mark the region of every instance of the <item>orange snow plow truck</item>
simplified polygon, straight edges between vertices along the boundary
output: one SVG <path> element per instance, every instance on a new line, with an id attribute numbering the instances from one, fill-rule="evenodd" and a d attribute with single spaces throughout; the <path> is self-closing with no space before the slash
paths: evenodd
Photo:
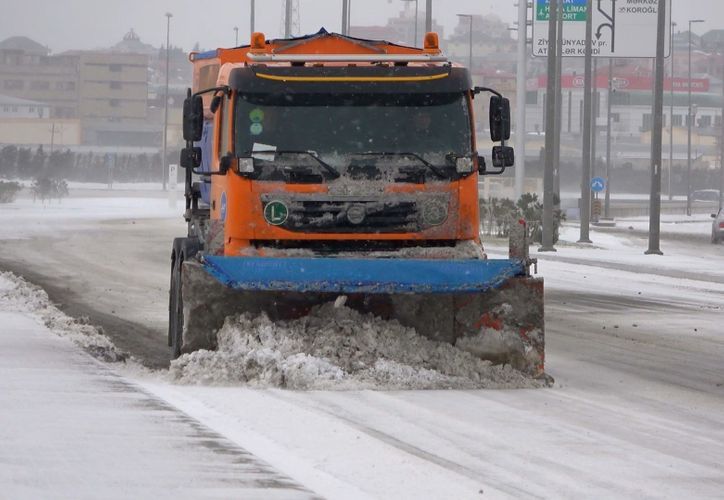
<path id="1" fill-rule="evenodd" d="M 193 86 L 184 104 L 183 131 L 185 143 L 180 162 L 185 171 L 187 237 L 174 239 L 171 263 L 169 342 L 174 357 L 194 350 L 216 348 L 216 333 L 227 316 L 239 313 L 265 313 L 276 322 L 305 316 L 314 307 L 344 295 L 347 307 L 397 321 L 434 340 L 456 344 L 493 363 L 506 363 L 533 376 L 544 376 L 543 280 L 531 276 L 524 220 L 515 224 L 508 259 L 487 259 L 480 240 L 478 182 L 481 175 L 499 174 L 514 164 L 514 150 L 505 144 L 510 136 L 510 102 L 492 89 L 473 87 L 468 69 L 449 62 L 439 49 L 437 33 L 426 33 L 422 49 L 320 31 L 312 36 L 267 41 L 262 33 L 253 33 L 250 45 L 190 55 L 194 68 Z M 494 146 L 488 164 L 476 149 L 472 101 L 482 92 L 490 93 L 490 135 Z"/>

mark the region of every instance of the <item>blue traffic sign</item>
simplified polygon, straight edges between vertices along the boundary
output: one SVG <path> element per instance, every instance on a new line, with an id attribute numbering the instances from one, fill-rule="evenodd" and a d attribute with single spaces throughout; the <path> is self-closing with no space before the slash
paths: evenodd
<path id="1" fill-rule="evenodd" d="M 591 190 L 594 192 L 601 192 L 605 190 L 606 186 L 606 179 L 605 179 L 601 177 L 596 177 L 591 180 Z"/>

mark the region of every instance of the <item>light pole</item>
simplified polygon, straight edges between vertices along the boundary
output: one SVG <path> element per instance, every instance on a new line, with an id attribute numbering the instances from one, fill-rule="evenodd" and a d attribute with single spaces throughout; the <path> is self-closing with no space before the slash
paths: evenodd
<path id="1" fill-rule="evenodd" d="M 518 11 L 518 24 L 516 92 L 517 105 L 516 108 L 516 149 L 517 151 L 515 169 L 515 199 L 518 200 L 523 193 L 524 187 L 525 172 L 526 122 L 526 87 L 527 65 L 527 23 L 528 7 L 527 0 L 519 0 Z"/>
<path id="2" fill-rule="evenodd" d="M 465 18 L 469 19 L 469 44 L 468 67 L 472 75 L 473 57 L 473 15 L 469 14 L 457 14 L 458 17 Z"/>
<path id="3" fill-rule="evenodd" d="M 655 70 L 654 99 L 652 122 L 651 177 L 649 231 L 649 246 L 646 255 L 664 255 L 660 248 L 661 176 L 662 151 L 664 86 L 665 64 L 665 32 L 667 28 L 666 17 L 666 2 L 659 2 L 657 30 L 657 44 Z"/>
<path id="4" fill-rule="evenodd" d="M 412 45 L 416 47 L 418 43 L 418 20 L 419 4 L 418 0 L 404 0 L 402 1 L 409 2 L 413 1 L 415 2 L 414 35 L 414 40 Z"/>
<path id="5" fill-rule="evenodd" d="M 255 31 L 255 0 L 250 0 L 250 35 L 254 33 Z"/>
<path id="6" fill-rule="evenodd" d="M 168 12 L 165 15 L 167 19 L 166 59 L 165 64 L 165 77 L 164 122 L 162 144 L 162 189 L 165 191 L 167 187 L 166 183 L 167 177 L 167 142 L 168 120 L 169 82 L 170 40 L 170 21 L 173 15 Z"/>
<path id="7" fill-rule="evenodd" d="M 342 35 L 349 36 L 349 30 L 350 8 L 350 4 L 351 0 L 343 0 L 342 11 Z"/>
<path id="8" fill-rule="evenodd" d="M 239 28 L 235 26 L 233 29 L 235 33 L 235 47 L 238 47 L 238 34 Z"/>
<path id="9" fill-rule="evenodd" d="M 674 43 L 674 30 L 677 24 L 678 23 L 672 22 L 671 25 L 670 48 L 671 66 L 670 97 L 670 122 L 669 139 L 670 143 L 669 152 L 668 190 L 668 198 L 670 202 L 673 198 L 672 187 L 673 154 L 673 131 L 674 101 L 674 84 L 675 72 L 674 68 L 675 64 Z"/>
<path id="10" fill-rule="evenodd" d="M 703 23 L 705 20 L 697 19 L 688 21 L 688 78 L 687 82 L 688 92 L 688 127 L 687 150 L 687 203 L 686 208 L 687 216 L 691 216 L 691 166 L 692 160 L 691 156 L 692 136 L 692 123 L 694 118 L 692 114 L 692 94 L 691 83 L 692 75 L 692 24 L 697 23 Z"/>
<path id="11" fill-rule="evenodd" d="M 431 0 L 426 0 L 426 32 L 431 32 L 432 30 L 432 7 L 433 1 Z"/>

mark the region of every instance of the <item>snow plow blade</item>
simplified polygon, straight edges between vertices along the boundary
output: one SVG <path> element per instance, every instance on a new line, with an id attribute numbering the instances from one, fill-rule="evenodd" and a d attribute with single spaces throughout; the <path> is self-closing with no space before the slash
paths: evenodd
<path id="1" fill-rule="evenodd" d="M 454 344 L 496 364 L 505 363 L 533 376 L 544 376 L 543 280 L 528 276 L 528 263 L 519 259 L 442 261 L 434 260 L 313 258 L 269 258 L 205 256 L 202 262 L 191 260 L 184 262 L 182 275 L 184 324 L 181 352 L 216 348 L 215 335 L 227 316 L 246 312 L 257 314 L 264 312 L 273 320 L 289 320 L 305 316 L 315 306 L 346 296 L 348 307 L 411 327 L 425 337 Z"/>

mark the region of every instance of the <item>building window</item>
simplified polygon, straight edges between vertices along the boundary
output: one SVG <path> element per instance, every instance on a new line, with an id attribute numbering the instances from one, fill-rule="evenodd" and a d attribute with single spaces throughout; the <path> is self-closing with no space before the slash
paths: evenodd
<path id="1" fill-rule="evenodd" d="M 721 127 L 722 123 L 722 117 L 721 115 L 717 115 L 716 117 L 715 115 L 715 126 L 717 127 Z"/>
<path id="2" fill-rule="evenodd" d="M 7 113 L 10 112 L 10 107 L 8 106 L 4 106 L 3 109 L 3 111 Z"/>
<path id="3" fill-rule="evenodd" d="M 673 126 L 680 127 L 683 125 L 683 116 L 681 115 L 673 115 L 673 120 L 672 122 Z"/>
<path id="4" fill-rule="evenodd" d="M 72 82 L 56 82 L 55 85 L 55 90 L 70 91 L 74 91 L 76 87 L 76 83 L 71 81 Z"/>
<path id="5" fill-rule="evenodd" d="M 707 128 L 711 127 L 712 123 L 712 121 L 711 116 L 707 115 L 705 116 L 701 116 L 698 120 L 698 126 L 701 128 Z"/>
<path id="6" fill-rule="evenodd" d="M 653 122 L 652 121 L 652 114 L 646 112 L 643 116 L 642 128 L 641 130 L 645 132 L 651 130 Z"/>
<path id="7" fill-rule="evenodd" d="M 122 70 L 122 65 L 120 64 L 109 64 L 109 70 L 112 72 L 121 72 Z"/>
<path id="8" fill-rule="evenodd" d="M 537 105 L 538 103 L 538 91 L 530 91 L 526 92 L 526 105 Z"/>
<path id="9" fill-rule="evenodd" d="M 113 89 L 121 89 L 122 87 L 122 83 L 119 81 L 111 81 L 110 84 L 110 88 Z"/>
<path id="10" fill-rule="evenodd" d="M 121 103 L 121 101 L 117 99 L 111 99 L 109 102 L 110 106 L 113 107 L 120 107 Z"/>
<path id="11" fill-rule="evenodd" d="M 49 90 L 50 86 L 50 82 L 48 81 L 34 81 L 30 82 L 30 89 L 35 90 Z"/>
<path id="12" fill-rule="evenodd" d="M 28 112 L 31 113 L 35 112 L 36 109 L 35 106 L 29 106 L 28 108 Z"/>
<path id="13" fill-rule="evenodd" d="M 611 116 L 613 122 L 616 123 L 620 123 L 620 113 L 612 113 Z"/>
<path id="14" fill-rule="evenodd" d="M 24 82 L 21 80 L 5 80 L 4 83 L 4 88 L 8 90 L 22 90 L 24 87 Z"/>

